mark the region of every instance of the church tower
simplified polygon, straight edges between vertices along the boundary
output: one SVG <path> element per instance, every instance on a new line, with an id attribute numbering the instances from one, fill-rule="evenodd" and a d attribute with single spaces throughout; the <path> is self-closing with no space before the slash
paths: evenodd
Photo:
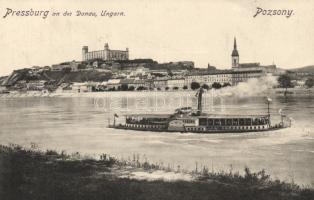
<path id="1" fill-rule="evenodd" d="M 236 68 L 239 67 L 239 54 L 237 50 L 236 38 L 234 38 L 234 46 L 231 57 L 232 57 L 232 68 Z"/>

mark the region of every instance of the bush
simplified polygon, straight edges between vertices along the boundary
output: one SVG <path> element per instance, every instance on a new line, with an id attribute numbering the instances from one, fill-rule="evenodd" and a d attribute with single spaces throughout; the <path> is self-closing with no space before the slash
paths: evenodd
<path id="1" fill-rule="evenodd" d="M 228 87 L 232 85 L 228 82 L 225 83 L 221 86 L 224 87 Z"/>
<path id="2" fill-rule="evenodd" d="M 209 88 L 210 87 L 206 84 L 204 84 L 203 83 L 202 88 L 208 90 Z"/>
<path id="3" fill-rule="evenodd" d="M 292 84 L 290 76 L 286 74 L 282 74 L 284 75 L 279 76 L 278 81 L 279 87 L 284 88 L 292 88 L 293 86 L 293 84 Z"/>
<path id="4" fill-rule="evenodd" d="M 126 84 L 122 84 L 121 87 L 122 92 L 123 91 L 127 91 L 128 89 L 128 85 Z"/>
<path id="5" fill-rule="evenodd" d="M 135 89 L 135 87 L 133 86 L 131 86 L 127 89 L 130 91 L 134 91 Z"/>
<path id="6" fill-rule="evenodd" d="M 147 90 L 147 88 L 143 86 L 139 86 L 137 89 L 138 91 Z"/>
<path id="7" fill-rule="evenodd" d="M 216 82 L 215 81 L 212 85 L 212 88 L 216 89 L 220 89 L 222 86 L 220 83 Z"/>
<path id="8" fill-rule="evenodd" d="M 305 85 L 309 88 L 312 88 L 314 85 L 314 79 L 313 78 L 309 78 L 305 81 Z"/>
<path id="9" fill-rule="evenodd" d="M 192 82 L 191 85 L 191 89 L 194 90 L 199 89 L 200 88 L 200 84 L 197 82 Z"/>

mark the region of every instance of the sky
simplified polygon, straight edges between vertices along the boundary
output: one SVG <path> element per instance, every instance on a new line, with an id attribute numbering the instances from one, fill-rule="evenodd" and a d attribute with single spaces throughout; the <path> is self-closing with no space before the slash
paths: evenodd
<path id="1" fill-rule="evenodd" d="M 231 68 L 231 55 L 234 37 L 236 37 L 240 56 L 240 63 L 257 62 L 267 65 L 274 63 L 279 67 L 288 69 L 314 64 L 314 1 L 306 0 L 283 0 L 271 1 L 249 0 L 245 1 L 235 0 L 226 1 L 216 0 L 185 0 L 159 1 L 137 0 L 132 1 L 120 0 L 92 0 L 88 1 L 76 0 L 63 1 L 41 0 L 0 0 L 0 47 L 0 76 L 10 74 L 12 70 L 27 67 L 49 65 L 72 60 L 81 60 L 81 50 L 84 45 L 89 46 L 89 50 L 99 50 L 104 48 L 104 43 L 108 42 L 111 49 L 124 49 L 128 46 L 130 53 L 130 59 L 141 58 L 151 58 L 159 62 L 182 61 L 194 61 L 196 67 L 207 67 L 208 63 L 221 69 Z M 23 11 L 36 10 L 49 11 L 48 17 L 12 16 L 2 17 L 7 13 L 7 8 L 17 11 Z M 254 18 L 258 6 L 263 9 L 283 10 L 281 9 L 293 10 L 293 14 L 289 17 L 280 15 L 272 16 L 259 14 Z M 121 17 L 101 17 L 99 13 L 103 10 L 123 12 L 125 16 Z M 77 10 L 85 12 L 97 12 L 97 17 L 75 16 Z M 62 16 L 64 11 L 72 12 L 72 16 Z M 57 17 L 51 16 L 52 12 L 60 12 L 61 16 Z"/>

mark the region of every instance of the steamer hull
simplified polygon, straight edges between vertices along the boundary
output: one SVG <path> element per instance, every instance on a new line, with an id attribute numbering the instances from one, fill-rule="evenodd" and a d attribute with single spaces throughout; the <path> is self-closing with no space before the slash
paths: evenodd
<path id="1" fill-rule="evenodd" d="M 125 122 L 109 125 L 110 128 L 130 130 L 144 131 L 167 132 L 185 132 L 209 134 L 212 133 L 230 133 L 253 132 L 260 132 L 265 131 L 276 130 L 289 127 L 289 123 L 285 123 L 283 120 L 279 123 L 275 124 L 271 124 L 270 116 L 266 115 L 205 115 L 198 116 L 182 115 L 144 115 L 129 115 L 125 116 Z"/>
<path id="2" fill-rule="evenodd" d="M 117 115 L 115 113 L 113 125 L 109 125 L 110 128 L 124 129 L 129 130 L 149 131 L 170 132 L 181 132 L 204 133 L 228 133 L 251 132 L 257 132 L 275 130 L 290 127 L 291 123 L 290 119 L 288 118 L 280 112 L 281 118 L 281 122 L 272 124 L 271 121 L 270 109 L 269 105 L 272 99 L 267 98 L 268 108 L 268 115 L 230 115 L 208 114 L 202 112 L 202 95 L 204 91 L 201 87 L 196 95 L 198 103 L 197 110 L 193 111 L 192 107 L 185 107 L 176 109 L 174 114 L 165 115 L 159 114 L 144 114 L 126 115 L 124 123 L 116 123 L 116 119 Z"/>

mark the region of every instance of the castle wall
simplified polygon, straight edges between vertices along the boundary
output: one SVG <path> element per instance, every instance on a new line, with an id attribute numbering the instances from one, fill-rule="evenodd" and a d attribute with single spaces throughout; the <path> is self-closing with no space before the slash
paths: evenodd
<path id="1" fill-rule="evenodd" d="M 129 58 L 129 53 L 127 49 L 126 51 L 120 50 L 113 50 L 107 49 L 96 51 L 94 51 L 88 52 L 88 49 L 83 47 L 82 54 L 82 60 L 85 61 L 96 59 L 102 59 L 107 61 L 118 60 L 128 60 Z"/>

